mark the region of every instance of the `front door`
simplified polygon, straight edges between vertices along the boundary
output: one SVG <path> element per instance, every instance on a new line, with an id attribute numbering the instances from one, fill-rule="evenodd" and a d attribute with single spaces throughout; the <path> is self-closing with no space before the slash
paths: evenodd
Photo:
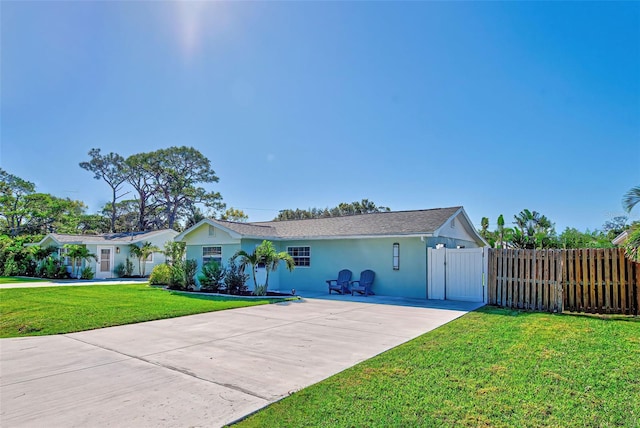
<path id="1" fill-rule="evenodd" d="M 266 280 L 266 268 L 264 263 L 260 263 L 255 266 L 255 269 L 256 281 L 259 286 L 265 284 Z"/>
<path id="2" fill-rule="evenodd" d="M 105 247 L 97 246 L 97 253 L 98 251 L 97 258 L 98 256 L 95 278 L 112 278 L 113 258 L 113 247 Z"/>

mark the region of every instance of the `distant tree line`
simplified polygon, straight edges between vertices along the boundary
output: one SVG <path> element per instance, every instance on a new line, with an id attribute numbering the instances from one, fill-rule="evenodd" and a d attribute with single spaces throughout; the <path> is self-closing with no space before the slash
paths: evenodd
<path id="1" fill-rule="evenodd" d="M 341 203 L 337 206 L 332 208 L 327 208 L 291 209 L 280 210 L 274 221 L 309 219 L 333 217 L 353 215 L 381 212 L 387 212 L 391 211 L 389 207 L 378 206 L 373 202 L 366 199 L 349 203 Z"/>
<path id="2" fill-rule="evenodd" d="M 495 230 L 489 230 L 490 222 L 488 217 L 483 217 L 478 232 L 487 242 L 490 246 L 498 248 L 531 249 L 560 248 L 609 248 L 614 247 L 612 240 L 625 231 L 628 231 L 629 236 L 625 244 L 626 253 L 628 257 L 636 262 L 640 262 L 640 255 L 638 251 L 640 244 L 640 222 L 629 223 L 628 216 L 618 216 L 604 223 L 602 229 L 598 230 L 581 232 L 575 228 L 567 227 L 561 234 L 556 233 L 554 224 L 544 215 L 536 211 L 525 209 L 513 217 L 512 227 L 507 226 L 503 215 L 498 216 Z M 640 201 L 640 187 L 634 187 L 624 196 L 623 205 L 626 211 L 630 212 Z"/>

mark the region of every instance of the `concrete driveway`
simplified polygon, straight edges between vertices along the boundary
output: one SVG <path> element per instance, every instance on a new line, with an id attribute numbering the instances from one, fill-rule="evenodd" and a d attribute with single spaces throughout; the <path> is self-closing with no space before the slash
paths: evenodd
<path id="1" fill-rule="evenodd" d="M 366 302 L 350 296 L 334 296 L 203 314 L 63 335 L 0 340 L 0 423 L 2 427 L 35 426 L 94 427 L 221 426 L 236 420 L 277 400 L 446 323 L 483 304 L 474 303 L 413 301 L 367 297 Z"/>

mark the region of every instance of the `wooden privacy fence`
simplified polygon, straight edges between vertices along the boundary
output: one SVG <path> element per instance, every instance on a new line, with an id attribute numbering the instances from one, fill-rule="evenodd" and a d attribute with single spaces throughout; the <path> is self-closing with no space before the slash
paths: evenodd
<path id="1" fill-rule="evenodd" d="M 640 307 L 640 265 L 632 262 L 625 258 L 623 248 L 606 249 L 534 250 L 489 249 L 488 295 L 489 304 L 520 309 L 541 311 L 558 312 L 565 310 L 579 312 L 628 314 L 637 315 Z"/>

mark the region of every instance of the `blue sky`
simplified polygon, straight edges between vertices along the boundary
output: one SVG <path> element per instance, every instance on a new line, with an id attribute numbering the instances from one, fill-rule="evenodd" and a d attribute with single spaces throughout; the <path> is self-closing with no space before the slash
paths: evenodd
<path id="1" fill-rule="evenodd" d="M 281 208 L 325 207 L 367 198 L 396 210 L 463 205 L 476 225 L 487 215 L 493 227 L 499 213 L 509 221 L 523 208 L 539 211 L 555 222 L 558 232 L 568 226 L 593 230 L 622 212 L 623 193 L 640 183 L 640 2 L 298 2 L 4 1 L 0 2 L 1 50 L 1 115 L 0 168 L 36 183 L 38 191 L 85 201 L 93 213 L 110 198 L 108 187 L 79 166 L 93 146 L 125 156 L 171 146 L 193 146 L 208 157 L 221 181 L 209 188 L 220 192 L 228 206 L 242 208 L 253 221 L 272 219 Z M 637 207 L 631 218 L 640 219 Z"/>

